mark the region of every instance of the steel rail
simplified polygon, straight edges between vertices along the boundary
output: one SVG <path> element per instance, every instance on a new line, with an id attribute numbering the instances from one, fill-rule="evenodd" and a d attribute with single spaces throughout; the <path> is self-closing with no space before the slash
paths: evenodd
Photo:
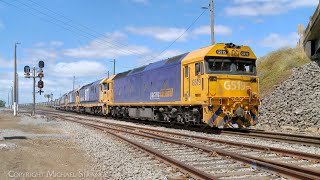
<path id="1" fill-rule="evenodd" d="M 294 135 L 282 133 L 277 133 L 261 131 L 247 131 L 243 132 L 239 131 L 239 132 L 226 131 L 222 131 L 222 134 L 235 135 L 250 137 L 255 137 L 267 139 L 272 139 L 287 142 L 296 143 L 313 146 L 320 146 L 320 138 L 318 137 L 306 136 Z"/>
<path id="2" fill-rule="evenodd" d="M 128 125 L 114 124 L 116 126 L 127 128 L 130 126 L 130 128 L 134 130 L 137 129 L 143 129 L 143 132 L 148 133 L 154 135 L 158 135 L 154 133 L 145 132 L 148 131 L 163 133 L 185 137 L 189 137 L 193 138 L 207 141 L 217 143 L 226 144 L 235 146 L 239 147 L 243 147 L 271 152 L 280 153 L 284 155 L 298 157 L 302 159 L 305 159 L 317 162 L 320 162 L 320 155 L 302 152 L 277 148 L 259 145 L 257 145 L 245 143 L 231 142 L 233 141 L 214 139 L 216 138 L 205 137 L 197 135 L 189 135 L 181 133 L 175 132 L 171 132 L 163 130 L 153 129 L 142 127 L 138 127 Z M 102 121 L 97 121 L 101 123 L 107 123 Z"/>
<path id="3" fill-rule="evenodd" d="M 309 136 L 292 134 L 281 133 L 264 131 L 246 129 L 242 129 L 238 130 L 236 129 L 232 129 L 234 130 L 219 130 L 221 134 L 237 135 L 242 136 L 250 137 L 254 137 L 271 140 L 272 139 L 284 142 L 291 143 L 301 144 L 320 147 L 320 137 Z M 144 122 L 145 124 L 145 121 L 138 121 L 139 123 Z M 196 130 L 192 129 L 192 131 L 201 132 Z M 68 112 L 63 111 L 63 113 L 68 114 Z M 52 112 L 54 111 L 51 111 L 46 110 L 44 111 Z M 186 130 L 190 130 L 191 129 L 183 128 Z M 292 139 L 295 138 L 297 139 Z"/>
<path id="4" fill-rule="evenodd" d="M 197 148 L 203 150 L 204 152 L 211 153 L 215 152 L 216 153 L 223 156 L 230 157 L 237 160 L 250 164 L 254 164 L 259 167 L 268 171 L 272 171 L 274 172 L 283 174 L 288 177 L 304 179 L 319 179 L 320 175 L 320 172 L 309 169 L 299 167 L 283 163 L 273 161 L 251 156 L 232 153 L 222 150 L 205 146 L 191 143 L 159 135 L 151 135 L 149 134 L 147 135 L 140 132 L 131 131 L 127 129 L 123 130 L 115 128 L 102 126 L 100 125 L 94 125 L 104 129 L 108 128 L 115 131 L 132 134 L 134 135 L 156 139 L 171 143 L 183 145 L 193 148 Z M 59 118 L 83 124 L 83 122 L 79 121 L 72 120 L 65 118 Z M 89 124 L 91 123 L 86 123 Z"/>
<path id="5" fill-rule="evenodd" d="M 254 149 L 261 150 L 278 153 L 289 156 L 293 156 L 298 157 L 302 159 L 305 159 L 317 162 L 320 162 L 320 155 L 302 152 L 272 147 L 257 145 L 245 143 L 239 143 L 225 140 L 221 140 L 213 138 L 205 137 L 197 135 L 189 135 L 182 133 L 166 131 L 164 130 L 152 129 L 144 127 L 138 127 L 130 125 L 124 125 L 98 120 L 96 120 L 97 122 L 105 124 L 111 124 L 115 126 L 126 128 L 130 128 L 133 130 L 139 129 L 139 130 L 143 129 L 144 130 L 162 133 L 164 133 L 186 137 L 196 138 L 202 140 L 204 140 L 216 143 L 226 144 L 235 146 L 240 147 L 245 147 Z M 88 120 L 88 119 L 83 118 L 79 118 L 79 119 Z M 73 116 L 68 116 L 71 117 Z"/>
<path id="6" fill-rule="evenodd" d="M 106 127 L 94 124 L 82 122 L 74 120 L 71 120 L 64 117 L 63 118 L 59 117 L 58 118 L 82 124 L 102 131 L 112 135 L 118 138 L 143 150 L 151 155 L 155 156 L 163 161 L 164 161 L 176 168 L 188 176 L 189 175 L 194 178 L 197 179 L 204 179 L 213 180 L 217 179 L 216 177 L 203 171 L 197 169 L 180 161 L 174 159 L 166 155 L 165 155 L 158 150 L 155 149 L 142 144 L 136 141 L 129 139 L 122 135 L 116 133 L 112 131 L 117 131 L 119 132 L 120 130 L 112 128 L 107 128 Z"/>

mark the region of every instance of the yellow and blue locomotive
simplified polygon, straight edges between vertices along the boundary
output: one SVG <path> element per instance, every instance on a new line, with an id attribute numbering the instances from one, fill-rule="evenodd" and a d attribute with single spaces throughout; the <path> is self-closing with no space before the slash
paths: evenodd
<path id="1" fill-rule="evenodd" d="M 107 115 L 120 118 L 132 118 L 144 120 L 167 122 L 173 124 L 177 123 L 187 125 L 207 125 L 213 127 L 223 128 L 248 127 L 257 123 L 258 108 L 259 102 L 258 92 L 259 88 L 259 80 L 256 74 L 256 57 L 252 51 L 248 46 L 238 46 L 231 43 L 225 44 L 217 44 L 203 48 L 187 53 L 121 73 L 101 81 L 97 101 L 95 107 L 99 106 L 99 113 L 103 115 Z"/>

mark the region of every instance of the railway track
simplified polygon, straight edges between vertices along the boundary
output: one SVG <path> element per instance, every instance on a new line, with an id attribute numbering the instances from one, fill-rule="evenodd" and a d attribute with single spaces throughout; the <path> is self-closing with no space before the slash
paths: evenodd
<path id="1" fill-rule="evenodd" d="M 229 178 L 258 179 L 277 179 L 279 176 L 288 178 L 309 179 L 320 179 L 320 156 L 316 155 L 268 147 L 219 140 L 197 136 L 139 127 L 133 126 L 123 125 L 85 118 L 66 115 L 46 112 L 46 115 L 52 116 L 56 118 L 71 121 L 89 126 L 99 130 L 104 131 L 130 143 L 134 142 L 134 145 L 152 154 L 157 154 L 157 157 L 182 170 L 185 174 L 189 174 L 193 177 L 202 179 Z"/>
<path id="2" fill-rule="evenodd" d="M 278 141 L 286 142 L 295 143 L 306 145 L 316 146 L 320 147 L 320 137 L 316 137 L 303 135 L 291 134 L 282 133 L 274 132 L 270 132 L 255 130 L 223 130 L 222 133 L 223 134 L 233 135 L 244 136 L 252 138 L 272 139 Z"/>
<path id="3" fill-rule="evenodd" d="M 320 147 L 320 137 L 302 135 L 294 134 L 290 134 L 274 132 L 269 132 L 260 130 L 244 129 L 211 129 L 209 128 L 205 129 L 201 129 L 198 127 L 185 127 L 180 125 L 176 125 L 171 127 L 172 128 L 189 130 L 197 132 L 204 132 L 210 134 L 218 134 L 234 136 L 249 137 L 247 138 L 262 139 L 271 140 L 279 142 L 293 143 L 301 145 L 310 146 Z M 126 119 L 125 121 L 133 122 L 135 123 L 151 125 L 162 126 L 168 127 L 168 123 L 161 123 L 146 121 L 136 120 L 132 120 Z M 52 111 L 44 111 L 47 112 L 54 112 Z M 61 111 L 59 111 L 65 113 L 67 112 Z M 93 115 L 92 115 L 94 117 L 98 117 Z"/>

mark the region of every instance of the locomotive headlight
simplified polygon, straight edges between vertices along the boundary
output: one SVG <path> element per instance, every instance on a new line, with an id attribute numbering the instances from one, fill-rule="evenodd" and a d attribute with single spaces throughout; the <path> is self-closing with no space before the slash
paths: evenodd
<path id="1" fill-rule="evenodd" d="M 232 55 L 235 56 L 239 55 L 239 51 L 237 50 L 232 50 Z"/>
<path id="2" fill-rule="evenodd" d="M 253 98 L 257 98 L 257 94 L 255 93 L 253 93 Z"/>

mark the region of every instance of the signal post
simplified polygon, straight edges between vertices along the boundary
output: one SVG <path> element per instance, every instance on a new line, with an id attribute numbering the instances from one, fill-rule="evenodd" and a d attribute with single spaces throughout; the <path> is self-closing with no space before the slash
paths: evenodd
<path id="1" fill-rule="evenodd" d="M 37 85 L 38 85 L 40 96 L 42 92 L 45 92 L 41 90 L 44 86 L 44 82 L 43 84 L 42 78 L 44 77 L 43 70 L 42 70 L 44 67 L 44 62 L 40 60 L 38 64 L 39 68 L 33 67 L 32 70 L 32 75 L 30 75 L 30 68 L 29 66 L 25 66 L 24 69 L 25 78 L 33 78 L 33 108 L 32 115 L 35 115 L 35 96 L 36 92 L 35 87 L 36 89 L 36 78 L 37 78 L 41 79 L 39 80 Z M 38 69 L 38 73 L 37 71 Z"/>

